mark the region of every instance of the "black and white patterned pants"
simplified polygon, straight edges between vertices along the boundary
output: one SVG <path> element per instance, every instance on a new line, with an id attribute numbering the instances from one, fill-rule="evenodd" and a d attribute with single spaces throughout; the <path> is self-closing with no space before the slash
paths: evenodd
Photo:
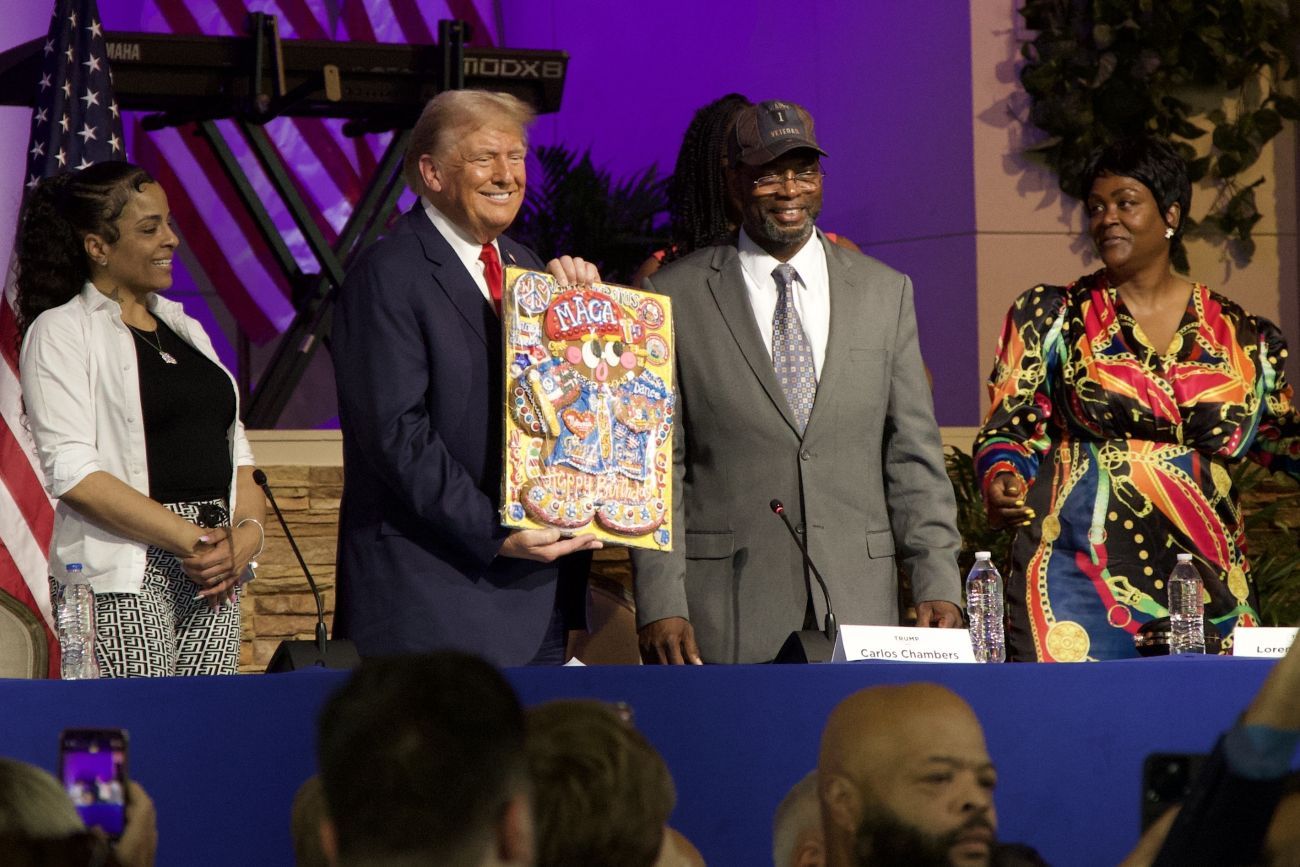
<path id="1" fill-rule="evenodd" d="M 200 588 L 182 571 L 179 558 L 169 552 L 149 546 L 140 593 L 97 593 L 95 600 L 96 632 L 96 656 L 102 677 L 131 677 L 236 674 L 240 649 L 239 589 L 223 607 L 213 610 L 206 599 L 195 599 Z M 167 508 L 190 521 L 196 521 L 203 512 L 204 524 L 229 523 L 228 512 L 223 501 L 211 501 L 164 504 Z"/>

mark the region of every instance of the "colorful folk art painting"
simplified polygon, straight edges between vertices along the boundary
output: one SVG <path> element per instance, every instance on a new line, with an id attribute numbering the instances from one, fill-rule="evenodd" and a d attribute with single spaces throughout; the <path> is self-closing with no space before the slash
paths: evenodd
<path id="1" fill-rule="evenodd" d="M 511 267 L 506 269 L 503 308 L 505 343 L 505 451 L 502 506 L 502 524 L 514 528 L 556 527 L 567 534 L 591 533 L 607 543 L 662 550 L 672 548 L 673 337 L 670 301 L 666 297 L 612 284 L 561 286 L 548 274 Z"/>

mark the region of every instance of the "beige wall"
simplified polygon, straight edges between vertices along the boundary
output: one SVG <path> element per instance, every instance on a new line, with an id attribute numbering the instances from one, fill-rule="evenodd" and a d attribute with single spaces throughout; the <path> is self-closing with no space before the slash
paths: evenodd
<path id="1" fill-rule="evenodd" d="M 970 0 L 978 303 L 978 325 L 984 373 L 989 367 L 1006 310 L 1019 293 L 1040 282 L 1063 283 L 1099 267 L 1085 236 L 1081 207 L 1058 191 L 1054 175 L 1020 153 L 1042 133 L 1018 120 L 1027 116 L 1027 98 L 1018 81 L 1019 40 L 1026 36 L 1013 0 Z M 1292 346 L 1300 345 L 1300 285 L 1297 278 L 1296 162 L 1297 152 L 1294 125 L 1289 123 L 1245 177 L 1251 181 L 1262 174 L 1269 180 L 1256 193 L 1263 218 L 1254 230 L 1258 251 L 1248 268 L 1237 269 L 1220 248 L 1199 240 L 1188 245 L 1192 277 L 1241 303 L 1248 310 L 1279 323 Z M 1200 219 L 1213 201 L 1213 192 L 1205 185 L 1194 190 L 1192 215 Z M 1288 372 L 1294 382 L 1300 371 L 1294 352 Z M 981 408 L 987 410 L 987 395 L 981 395 Z"/>

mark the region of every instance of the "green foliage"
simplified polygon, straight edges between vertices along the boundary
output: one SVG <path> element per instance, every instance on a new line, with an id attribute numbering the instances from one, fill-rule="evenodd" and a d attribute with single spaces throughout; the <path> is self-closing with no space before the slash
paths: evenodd
<path id="1" fill-rule="evenodd" d="M 1276 90 L 1278 82 L 1295 77 L 1300 0 L 1025 0 L 1020 11 L 1028 28 L 1037 33 L 1022 45 L 1021 81 L 1032 102 L 1029 121 L 1049 136 L 1030 150 L 1056 172 L 1062 191 L 1081 200 L 1086 194 L 1082 174 L 1089 154 L 1097 147 L 1121 137 L 1150 132 L 1171 139 L 1189 162 L 1192 182 L 1208 178 L 1217 186 L 1217 197 L 1204 221 L 1187 223 L 1187 234 L 1225 241 L 1239 262 L 1249 262 L 1255 246 L 1251 233 L 1260 216 L 1254 194 L 1264 177 L 1248 182 L 1241 176 L 1255 164 L 1264 145 L 1281 131 L 1283 121 L 1300 118 L 1300 102 Z M 1230 100 L 1230 111 L 1200 109 L 1186 99 L 1195 91 Z M 1210 133 L 1212 145 L 1208 155 L 1198 158 L 1191 142 Z M 1175 265 L 1186 272 L 1185 254 Z"/>
<path id="2" fill-rule="evenodd" d="M 1010 560 L 1010 551 L 1013 533 L 990 527 L 984 505 L 981 486 L 976 474 L 973 457 L 955 446 L 944 445 L 945 468 L 952 483 L 957 504 L 957 526 L 963 544 L 958 558 L 960 573 L 964 576 L 974 564 L 975 552 L 986 550 L 992 552 L 992 561 L 1005 576 Z"/>
<path id="3" fill-rule="evenodd" d="M 511 237 L 533 248 L 544 261 L 562 254 L 578 255 L 598 264 L 603 280 L 625 284 L 651 251 L 668 245 L 666 179 L 658 177 L 655 165 L 615 183 L 608 171 L 595 168 L 588 150 L 580 156 L 563 146 L 540 146 L 534 151 L 542 177 L 530 176 L 528 195 L 510 232 Z"/>
<path id="4" fill-rule="evenodd" d="M 1295 483 L 1283 477 L 1273 476 L 1256 464 L 1244 462 L 1233 471 L 1233 483 L 1240 495 L 1255 508 L 1242 511 L 1252 577 L 1260 597 L 1261 617 L 1266 625 L 1292 626 L 1300 622 L 1300 545 L 1297 541 L 1296 528 L 1286 523 L 1283 512 L 1300 508 L 1300 492 Z"/>

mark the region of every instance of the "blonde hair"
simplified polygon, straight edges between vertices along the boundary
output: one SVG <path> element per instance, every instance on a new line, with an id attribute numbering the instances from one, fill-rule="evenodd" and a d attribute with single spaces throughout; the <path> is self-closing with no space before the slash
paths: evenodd
<path id="1" fill-rule="evenodd" d="M 41 769 L 27 763 L 7 758 L 0 758 L 0 836 L 16 837 L 30 839 L 49 839 L 60 838 L 85 831 L 85 827 L 66 791 L 52 775 Z"/>
<path id="2" fill-rule="evenodd" d="M 438 156 L 446 152 L 456 138 L 489 123 L 501 123 L 518 128 L 523 139 L 527 142 L 527 129 L 536 116 L 533 108 L 509 93 L 477 90 L 449 90 L 438 94 L 427 103 L 413 129 L 404 158 L 403 174 L 409 188 L 418 195 L 424 193 L 424 183 L 420 173 L 420 158 L 425 155 Z"/>

